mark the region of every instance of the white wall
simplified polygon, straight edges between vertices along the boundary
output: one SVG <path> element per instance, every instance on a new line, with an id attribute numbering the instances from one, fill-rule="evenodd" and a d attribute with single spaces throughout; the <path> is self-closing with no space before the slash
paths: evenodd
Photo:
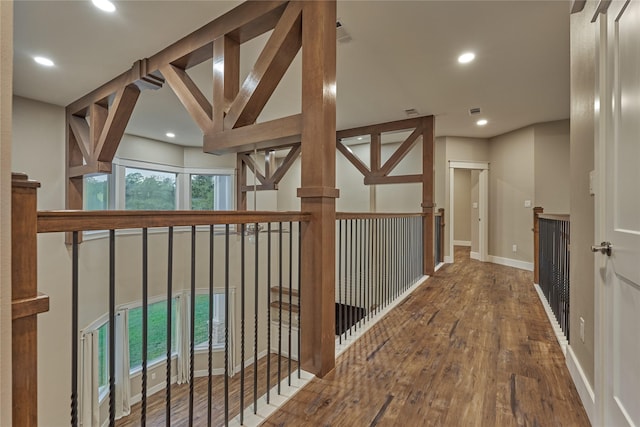
<path id="1" fill-rule="evenodd" d="M 535 169 L 534 173 L 535 179 L 535 206 L 542 206 L 546 213 L 554 213 L 565 214 L 569 212 L 570 190 L 570 137 L 569 120 L 563 120 L 538 124 L 534 125 L 535 155 Z"/>
<path id="2" fill-rule="evenodd" d="M 477 253 L 479 252 L 479 184 L 480 170 L 471 170 L 471 201 L 472 205 L 471 210 L 471 251 Z"/>
<path id="3" fill-rule="evenodd" d="M 489 254 L 495 256 L 527 262 L 533 262 L 532 209 L 523 207 L 526 199 L 533 203 L 534 195 L 534 132 L 532 127 L 527 127 L 490 139 L 490 152 L 491 166 L 489 174 Z M 512 252 L 512 245 L 517 245 L 517 252 Z"/>
<path id="4" fill-rule="evenodd" d="M 12 424 L 11 380 L 12 376 L 11 363 L 11 170 L 11 151 L 12 129 L 11 117 L 12 103 L 12 71 L 13 49 L 13 1 L 0 1 L 0 425 L 8 426 Z"/>

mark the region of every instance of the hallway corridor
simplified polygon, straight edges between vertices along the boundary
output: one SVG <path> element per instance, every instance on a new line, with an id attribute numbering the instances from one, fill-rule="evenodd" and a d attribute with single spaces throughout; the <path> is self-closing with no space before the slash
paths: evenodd
<path id="1" fill-rule="evenodd" d="M 323 379 L 315 379 L 268 419 L 265 425 L 272 426 L 425 426 L 588 426 L 589 422 L 567 370 L 564 357 L 533 286 L 531 272 L 469 259 L 468 248 L 456 248 L 456 263 L 444 266 L 341 356 L 334 371 Z"/>

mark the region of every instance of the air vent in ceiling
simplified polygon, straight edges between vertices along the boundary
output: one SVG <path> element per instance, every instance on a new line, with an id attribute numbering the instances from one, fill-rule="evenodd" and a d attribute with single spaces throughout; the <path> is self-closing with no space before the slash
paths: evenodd
<path id="1" fill-rule="evenodd" d="M 481 113 L 481 111 L 480 107 L 474 107 L 469 109 L 469 114 L 470 116 L 477 115 Z"/>
<path id="2" fill-rule="evenodd" d="M 351 41 L 352 39 L 350 35 L 347 32 L 341 20 L 337 20 L 336 23 L 336 28 L 337 32 L 336 36 L 339 43 L 347 43 Z"/>
<path id="3" fill-rule="evenodd" d="M 406 109 L 404 110 L 405 114 L 409 117 L 415 117 L 419 115 L 419 112 L 414 108 L 409 108 L 411 109 Z"/>

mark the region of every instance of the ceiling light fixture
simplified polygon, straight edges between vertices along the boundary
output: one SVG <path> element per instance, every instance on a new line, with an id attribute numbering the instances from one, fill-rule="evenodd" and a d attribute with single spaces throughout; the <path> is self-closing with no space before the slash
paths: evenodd
<path id="1" fill-rule="evenodd" d="M 488 120 L 484 119 L 481 119 L 476 122 L 476 124 L 479 126 L 484 126 L 488 124 Z"/>
<path id="2" fill-rule="evenodd" d="M 475 54 L 471 52 L 467 52 L 462 54 L 458 57 L 458 62 L 462 64 L 464 64 L 472 62 L 475 58 Z"/>
<path id="3" fill-rule="evenodd" d="M 175 138 L 176 135 L 175 134 L 171 132 L 167 132 L 166 135 L 167 137 L 171 138 Z"/>
<path id="4" fill-rule="evenodd" d="M 37 56 L 35 58 L 34 56 L 34 61 L 39 64 L 44 66 L 51 67 L 55 65 L 53 61 L 50 59 L 45 57 Z"/>
<path id="5" fill-rule="evenodd" d="M 115 11 L 116 9 L 115 5 L 110 1 L 108 0 L 91 0 L 94 5 L 94 6 L 106 12 L 110 12 L 111 13 Z"/>

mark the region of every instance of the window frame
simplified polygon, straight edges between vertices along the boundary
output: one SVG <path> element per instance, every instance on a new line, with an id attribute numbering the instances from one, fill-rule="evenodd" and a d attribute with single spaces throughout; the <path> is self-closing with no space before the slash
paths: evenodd
<path id="1" fill-rule="evenodd" d="M 198 353 L 204 352 L 208 352 L 208 335 L 206 340 L 199 344 L 194 344 L 194 351 Z M 209 295 L 209 288 L 196 288 L 196 296 L 201 295 Z M 214 343 L 212 347 L 212 352 L 220 351 L 224 351 L 224 343 L 219 344 Z M 234 290 L 230 289 L 229 294 L 230 301 L 229 302 L 230 316 L 233 312 L 233 308 L 232 305 L 234 293 Z M 221 295 L 224 297 L 225 293 L 225 289 L 218 287 L 214 287 L 213 291 L 214 295 Z M 190 290 L 186 293 L 190 296 Z M 225 303 L 224 298 L 221 303 L 223 304 Z M 221 320 L 224 322 L 224 319 Z"/>

